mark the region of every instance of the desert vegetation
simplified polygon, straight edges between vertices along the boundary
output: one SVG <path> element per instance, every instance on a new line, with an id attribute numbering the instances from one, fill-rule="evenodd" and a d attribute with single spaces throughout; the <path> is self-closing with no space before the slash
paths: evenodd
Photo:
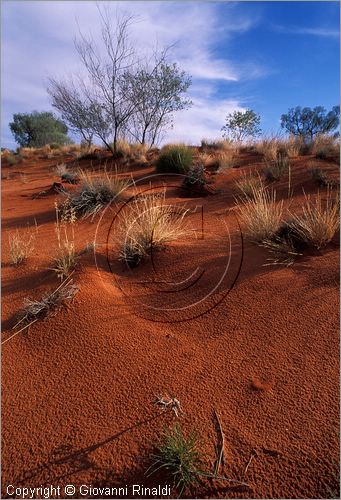
<path id="1" fill-rule="evenodd" d="M 218 128 L 192 144 L 186 137 L 168 136 L 177 113 L 198 105 L 197 88 L 191 93 L 191 76 L 182 69 L 170 46 L 156 47 L 147 57 L 134 42 L 135 20 L 125 14 L 113 24 L 108 10 L 99 5 L 100 33 L 97 40 L 80 25 L 74 47 L 83 72 L 48 79 L 47 90 L 54 111 L 15 113 L 9 127 L 19 148 L 1 151 L 3 189 L 4 359 L 4 484 L 62 484 L 63 479 L 111 488 L 115 482 L 171 485 L 169 497 L 268 498 L 322 497 L 323 489 L 336 488 L 331 461 L 337 455 L 338 443 L 331 429 L 339 417 L 337 401 L 338 349 L 339 186 L 339 107 L 294 107 L 277 117 L 282 131 L 271 134 L 261 129 L 261 116 L 256 110 L 229 103 Z"/>

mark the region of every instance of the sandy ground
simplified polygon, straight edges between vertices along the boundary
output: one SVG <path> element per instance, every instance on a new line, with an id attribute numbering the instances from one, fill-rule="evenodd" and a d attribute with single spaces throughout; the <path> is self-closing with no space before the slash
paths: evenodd
<path id="1" fill-rule="evenodd" d="M 117 258 L 113 243 L 119 222 L 112 223 L 118 206 L 110 207 L 101 219 L 81 221 L 75 227 L 76 247 L 81 248 L 96 237 L 96 253 L 83 254 L 73 277 L 81 289 L 72 302 L 55 315 L 37 323 L 2 346 L 2 498 L 13 498 L 5 491 L 9 484 L 19 487 L 82 485 L 119 487 L 136 483 L 155 487 L 163 478 L 145 476 L 153 448 L 161 433 L 177 420 L 172 412 L 161 412 L 152 404 L 156 394 L 173 394 L 180 400 L 184 413 L 179 420 L 186 434 L 194 427 L 201 434 L 206 469 L 212 471 L 216 459 L 217 427 L 213 410 L 219 415 L 225 436 L 225 464 L 221 472 L 226 476 L 247 482 L 250 488 L 234 487 L 226 482 L 208 480 L 186 496 L 204 498 L 329 498 L 338 491 L 339 437 L 339 248 L 336 240 L 321 253 L 302 257 L 291 267 L 263 266 L 270 254 L 242 237 L 234 211 L 235 179 L 252 164 L 257 168 L 259 159 L 245 155 L 243 168 L 231 169 L 217 175 L 213 184 L 216 194 L 201 198 L 185 198 L 173 178 L 154 179 L 152 186 L 166 183 L 169 201 L 192 209 L 189 219 L 195 235 L 174 243 L 134 270 L 127 269 Z M 43 293 L 58 286 L 58 279 L 49 268 L 57 248 L 54 201 L 62 201 L 63 195 L 34 196 L 57 180 L 52 171 L 58 159 L 31 159 L 12 167 L 3 166 L 2 173 L 11 177 L 2 181 L 3 252 L 2 259 L 2 340 L 9 338 L 25 297 L 40 298 Z M 10 263 L 7 236 L 17 228 L 35 229 L 38 225 L 34 252 L 23 265 L 14 268 Z M 317 191 L 307 172 L 306 158 L 294 161 L 292 184 L 294 195 L 289 210 L 299 210 L 303 200 L 302 186 L 307 193 Z M 132 172 L 140 189 L 150 189 L 149 181 L 144 178 L 153 172 L 152 167 L 136 167 Z M 337 164 L 321 162 L 332 174 L 337 172 Z M 277 185 L 278 193 L 284 197 L 288 186 L 284 182 Z"/>

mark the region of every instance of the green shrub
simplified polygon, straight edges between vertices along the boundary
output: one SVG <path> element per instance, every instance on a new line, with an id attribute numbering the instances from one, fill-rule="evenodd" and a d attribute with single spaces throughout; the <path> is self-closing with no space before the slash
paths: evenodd
<path id="1" fill-rule="evenodd" d="M 159 470 L 164 470 L 168 476 L 169 480 L 173 482 L 173 487 L 178 491 L 180 496 L 182 492 L 199 481 L 198 475 L 201 473 L 202 459 L 203 455 L 200 449 L 200 441 L 197 433 L 193 430 L 186 439 L 179 425 L 164 433 L 157 447 L 157 452 L 153 457 L 153 462 L 147 473 L 152 474 Z"/>
<path id="2" fill-rule="evenodd" d="M 192 162 L 192 153 L 191 149 L 184 145 L 173 145 L 171 146 L 167 146 L 162 149 L 159 157 L 156 164 L 156 171 L 159 173 L 186 173 L 190 169 Z"/>
<path id="3" fill-rule="evenodd" d="M 58 149 L 60 149 L 61 145 L 55 142 L 53 142 L 49 144 L 51 149 L 53 150 Z"/>

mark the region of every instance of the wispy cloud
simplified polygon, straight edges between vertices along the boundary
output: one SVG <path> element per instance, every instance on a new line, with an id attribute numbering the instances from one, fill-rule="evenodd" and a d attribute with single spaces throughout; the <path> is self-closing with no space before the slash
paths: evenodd
<path id="1" fill-rule="evenodd" d="M 322 27 L 302 27 L 292 26 L 290 27 L 278 25 L 273 25 L 272 28 L 276 31 L 280 33 L 292 35 L 307 35 L 337 39 L 340 37 L 340 32 L 339 30 Z"/>

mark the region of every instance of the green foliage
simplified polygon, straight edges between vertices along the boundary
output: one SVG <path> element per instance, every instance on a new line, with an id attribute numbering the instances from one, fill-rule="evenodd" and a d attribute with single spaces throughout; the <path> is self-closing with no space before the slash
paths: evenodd
<path id="1" fill-rule="evenodd" d="M 259 126 L 260 122 L 260 116 L 250 109 L 245 110 L 247 111 L 234 111 L 233 113 L 229 113 L 226 118 L 226 124 L 222 128 L 224 138 L 229 139 L 236 141 L 241 141 L 249 137 L 254 137 L 260 135 L 261 131 Z"/>
<path id="2" fill-rule="evenodd" d="M 69 144 L 71 142 L 67 135 L 68 130 L 67 126 L 50 112 L 40 112 L 34 111 L 31 113 L 18 113 L 13 115 L 13 121 L 9 125 L 17 143 L 22 147 L 41 147 L 47 144 L 53 143 L 59 145 Z"/>
<path id="3" fill-rule="evenodd" d="M 190 169 L 192 162 L 192 152 L 190 148 L 184 145 L 175 145 L 173 146 L 167 146 L 163 148 L 157 161 L 156 166 L 156 171 L 159 173 L 186 173 Z"/>
<path id="4" fill-rule="evenodd" d="M 339 126 L 340 106 L 335 106 L 327 113 L 324 107 L 320 106 L 313 108 L 296 106 L 296 108 L 290 108 L 287 114 L 283 114 L 281 117 L 281 127 L 285 129 L 290 134 L 301 137 L 305 141 L 312 141 L 316 135 L 329 133 L 336 129 Z"/>
<path id="5" fill-rule="evenodd" d="M 172 481 L 174 487 L 181 495 L 184 490 L 195 483 L 199 482 L 198 476 L 201 472 L 202 456 L 199 447 L 199 438 L 196 432 L 192 431 L 186 439 L 180 427 L 177 424 L 173 429 L 168 431 L 163 435 L 161 440 L 157 447 L 157 454 L 153 455 L 153 463 L 147 472 L 150 471 L 150 475 L 160 470 L 165 470 Z"/>

